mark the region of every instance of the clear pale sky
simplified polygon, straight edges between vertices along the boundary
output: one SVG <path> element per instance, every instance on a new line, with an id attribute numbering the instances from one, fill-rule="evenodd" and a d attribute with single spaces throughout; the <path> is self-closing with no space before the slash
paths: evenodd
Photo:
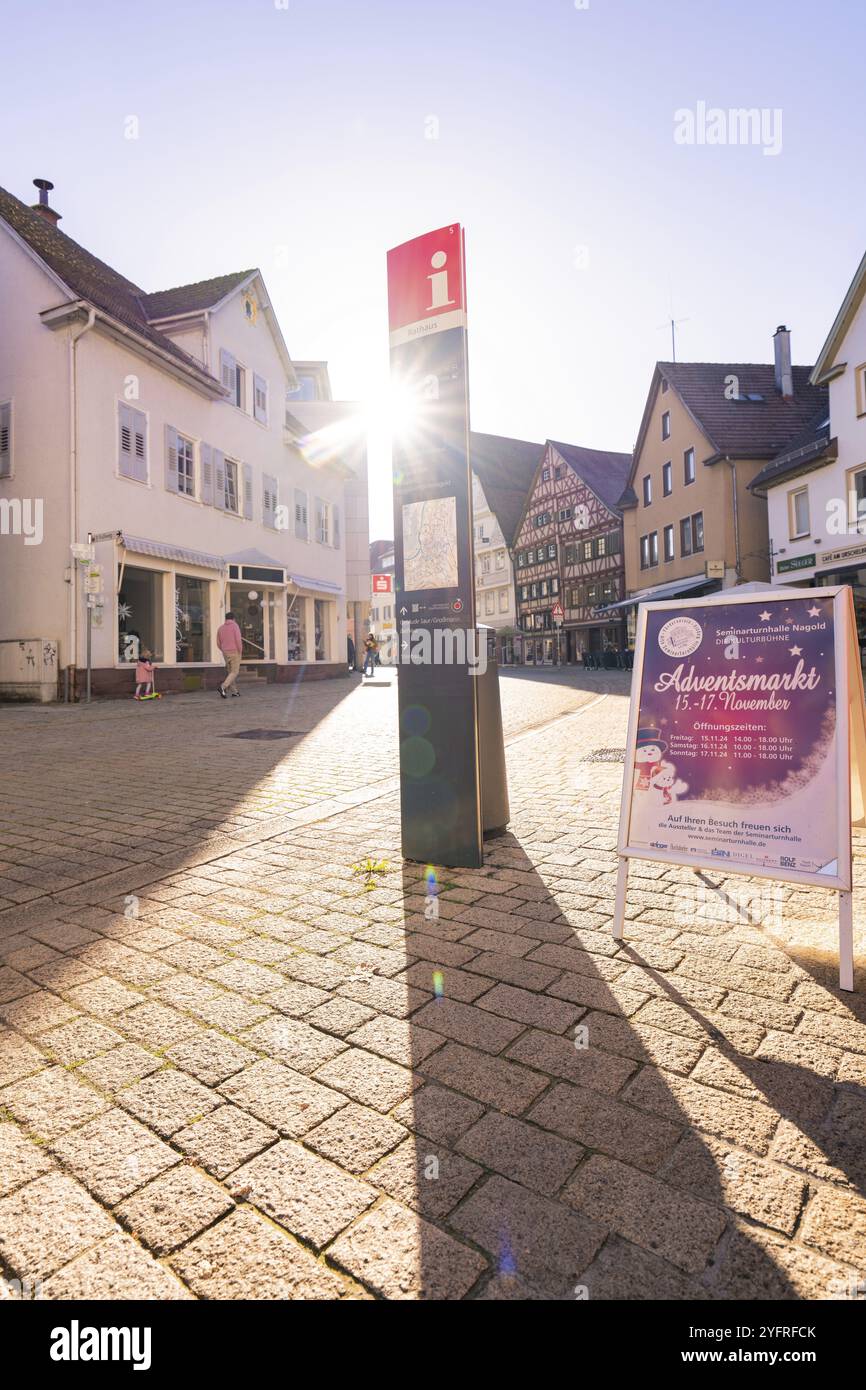
<path id="1" fill-rule="evenodd" d="M 467 229 L 472 425 L 478 430 L 628 451 L 634 442 L 654 360 L 670 356 L 670 332 L 660 327 L 674 312 L 681 360 L 771 361 L 771 333 L 781 321 L 792 327 L 795 362 L 813 362 L 866 245 L 861 107 L 866 11 L 854 0 L 593 0 L 582 10 L 571 0 L 287 0 L 149 0 L 145 2 L 6 0 L 4 5 L 0 183 L 29 202 L 35 175 L 52 178 L 63 230 L 149 291 L 255 265 L 261 268 L 293 356 L 328 359 L 336 396 L 381 401 L 387 382 L 385 251 L 416 234 L 458 219 Z M 706 105 L 782 109 L 782 151 L 776 158 L 753 146 L 675 144 L 674 111 Z M 371 442 L 371 536 L 392 534 L 387 441 L 377 429 Z M 127 117 L 138 117 L 139 139 L 124 138 Z"/>

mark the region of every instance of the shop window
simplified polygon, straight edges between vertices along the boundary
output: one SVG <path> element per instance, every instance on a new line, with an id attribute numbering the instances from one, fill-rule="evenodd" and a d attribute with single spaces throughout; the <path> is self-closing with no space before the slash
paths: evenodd
<path id="1" fill-rule="evenodd" d="M 178 574 L 175 578 L 175 605 L 176 659 L 179 663 L 194 662 L 205 662 L 211 660 L 210 631 L 210 581 Z"/>
<path id="2" fill-rule="evenodd" d="M 289 600 L 289 605 L 287 617 L 288 661 L 304 661 L 306 657 L 306 604 L 304 600 L 298 597 Z"/>
<path id="3" fill-rule="evenodd" d="M 315 660 L 320 661 L 327 661 L 329 657 L 329 641 L 328 620 L 330 604 L 328 601 L 316 599 L 314 603 L 315 631 Z"/>
<path id="4" fill-rule="evenodd" d="M 123 570 L 122 581 L 118 570 L 118 657 L 121 662 L 135 662 L 141 652 L 148 651 L 155 661 L 163 661 L 163 573 L 126 565 Z"/>

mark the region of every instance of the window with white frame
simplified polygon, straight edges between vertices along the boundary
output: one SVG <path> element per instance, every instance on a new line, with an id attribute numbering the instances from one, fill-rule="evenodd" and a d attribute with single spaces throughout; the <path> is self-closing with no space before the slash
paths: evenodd
<path id="1" fill-rule="evenodd" d="M 331 529 L 330 524 L 330 504 L 324 499 L 316 498 L 316 538 L 319 543 L 326 545 L 330 544 Z"/>
<path id="2" fill-rule="evenodd" d="M 177 492 L 191 497 L 195 495 L 194 466 L 194 448 L 193 441 L 181 435 L 177 435 Z"/>
<path id="3" fill-rule="evenodd" d="M 499 590 L 499 611 L 503 612 L 507 611 L 509 605 L 508 600 L 508 591 L 505 587 Z"/>
<path id="4" fill-rule="evenodd" d="M 804 486 L 788 492 L 789 508 L 789 533 L 790 539 L 796 539 L 808 535 L 810 530 L 808 486 Z"/>
<path id="5" fill-rule="evenodd" d="M 239 466 L 237 461 L 227 458 L 224 462 L 224 488 L 225 510 L 237 514 L 239 510 L 239 493 L 238 484 Z"/>

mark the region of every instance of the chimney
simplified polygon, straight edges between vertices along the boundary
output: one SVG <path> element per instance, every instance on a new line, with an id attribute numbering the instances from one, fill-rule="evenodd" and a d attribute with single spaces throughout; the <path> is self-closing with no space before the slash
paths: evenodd
<path id="1" fill-rule="evenodd" d="M 44 218 L 54 226 L 61 220 L 61 215 L 49 205 L 48 194 L 55 186 L 47 179 L 37 178 L 32 181 L 39 190 L 39 200 L 37 204 L 31 205 L 31 209 Z"/>
<path id="2" fill-rule="evenodd" d="M 791 358 L 791 339 L 790 330 L 784 325 L 780 325 L 776 330 L 774 337 L 775 367 L 775 382 L 776 388 L 784 398 L 792 398 L 794 394 L 793 377 Z"/>

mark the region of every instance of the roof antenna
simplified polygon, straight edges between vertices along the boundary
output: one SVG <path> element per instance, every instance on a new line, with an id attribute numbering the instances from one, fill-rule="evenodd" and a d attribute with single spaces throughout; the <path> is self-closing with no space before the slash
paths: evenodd
<path id="1" fill-rule="evenodd" d="M 675 364 L 677 360 L 676 353 L 676 327 L 680 324 L 691 320 L 688 318 L 675 319 L 673 308 L 673 297 L 671 292 L 670 303 L 670 317 L 662 324 L 657 326 L 657 331 L 663 328 L 670 327 L 671 337 L 672 360 Z"/>

